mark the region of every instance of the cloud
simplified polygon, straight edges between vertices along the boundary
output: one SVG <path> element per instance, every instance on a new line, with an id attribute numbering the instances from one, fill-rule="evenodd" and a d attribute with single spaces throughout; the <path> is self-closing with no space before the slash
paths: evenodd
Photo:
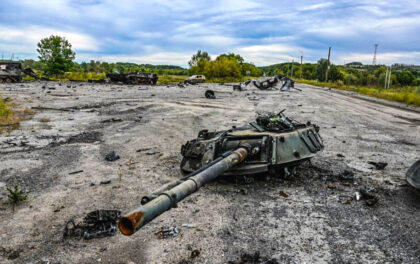
<path id="1" fill-rule="evenodd" d="M 132 62 L 142 64 L 167 64 L 185 66 L 191 57 L 191 53 L 169 52 L 158 52 L 153 54 L 141 55 L 135 55 L 121 54 L 113 56 L 104 56 L 100 57 L 100 60 L 110 62 Z M 88 54 L 83 55 L 87 59 L 91 56 Z"/>
<path id="2" fill-rule="evenodd" d="M 301 50 L 302 48 L 285 45 L 277 44 L 272 44 L 268 45 L 257 45 L 241 47 L 234 50 L 247 60 L 259 66 L 272 64 L 289 61 L 296 60 L 297 56 L 295 56 L 299 49 Z"/>
<path id="3" fill-rule="evenodd" d="M 371 56 L 374 42 L 379 44 L 378 61 L 383 54 L 385 60 L 406 60 L 420 64 L 420 58 L 416 55 L 420 50 L 420 7 L 419 0 L 393 1 L 356 0 L 322 1 L 304 0 L 298 1 L 286 0 L 281 2 L 274 0 L 219 0 L 211 1 L 163 0 L 139 2 L 135 0 L 23 0 L 19 1 L 3 0 L 0 4 L 0 52 L 13 53 L 32 58 L 36 57 L 36 43 L 42 38 L 56 33 L 68 38 L 76 51 L 77 61 L 94 59 L 98 57 L 129 61 L 185 65 L 192 54 L 199 49 L 215 54 L 230 52 L 240 53 L 246 60 L 261 65 L 283 62 L 300 56 L 299 50 L 303 51 L 305 61 L 316 61 L 325 55 L 329 46 L 333 47 L 333 57 L 342 63 L 342 59 L 353 55 L 359 58 L 364 54 Z M 388 54 L 410 54 L 415 57 L 403 56 L 395 57 Z"/>
<path id="4" fill-rule="evenodd" d="M 0 25 L 0 48 L 4 44 L 13 45 L 17 46 L 12 50 L 25 51 L 29 51 L 34 49 L 39 41 L 43 38 L 48 37 L 52 35 L 58 35 L 64 37 L 69 40 L 72 45 L 73 49 L 77 51 L 95 51 L 99 50 L 99 44 L 96 40 L 89 36 L 84 34 L 72 32 L 68 32 L 57 29 L 34 26 L 27 27 L 23 29 L 4 26 Z"/>
<path id="5" fill-rule="evenodd" d="M 327 2 L 323 3 L 315 4 L 303 7 L 298 10 L 304 11 L 308 11 L 320 9 L 329 7 L 335 4 L 332 2 Z"/>

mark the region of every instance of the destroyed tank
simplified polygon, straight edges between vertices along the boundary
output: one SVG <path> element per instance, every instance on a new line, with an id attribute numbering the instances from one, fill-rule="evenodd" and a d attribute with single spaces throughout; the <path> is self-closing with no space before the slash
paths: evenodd
<path id="1" fill-rule="evenodd" d="M 234 127 L 225 131 L 211 132 L 204 130 L 200 131 L 197 138 L 186 142 L 181 149 L 182 156 L 181 169 L 189 174 L 182 178 L 166 184 L 140 200 L 142 205 L 120 219 L 118 225 L 121 232 L 125 235 L 131 235 L 143 226 L 164 212 L 176 206 L 177 203 L 196 191 L 205 184 L 216 179 L 219 175 L 245 175 L 263 173 L 280 173 L 289 174 L 296 166 L 313 157 L 324 148 L 319 131 L 319 127 L 310 123 L 302 124 L 288 118 L 283 112 L 258 116 L 255 122 L 239 127 Z"/>
<path id="2" fill-rule="evenodd" d="M 182 146 L 181 153 L 183 157 L 181 164 L 181 169 L 185 172 L 192 172 L 204 166 L 225 152 L 244 144 L 248 144 L 259 149 L 258 154 L 252 156 L 239 165 L 224 173 L 224 175 L 244 175 L 278 171 L 278 169 L 287 171 L 302 162 L 313 157 L 319 151 L 323 149 L 323 144 L 318 132 L 320 128 L 309 123 L 305 124 L 301 124 L 291 120 L 282 113 L 274 115 L 269 115 L 259 116 L 256 121 L 244 126 L 238 127 L 223 131 L 213 132 L 209 132 L 205 130 L 200 131 L 197 138 L 188 142 Z"/>
<path id="3" fill-rule="evenodd" d="M 27 76 L 28 75 L 37 79 L 38 79 L 37 75 L 33 72 L 33 70 L 29 68 L 25 69 L 22 68 L 22 64 L 19 62 L 0 62 L 0 83 L 12 83 L 21 82 L 23 77 Z"/>
<path id="4" fill-rule="evenodd" d="M 158 77 L 156 74 L 152 73 L 141 73 L 135 72 L 133 73 L 121 73 L 123 74 L 117 73 L 110 73 L 106 74 L 106 76 L 111 82 L 118 83 L 120 82 L 126 84 L 134 84 L 132 85 L 139 84 L 153 84 L 153 85 L 157 83 Z"/>

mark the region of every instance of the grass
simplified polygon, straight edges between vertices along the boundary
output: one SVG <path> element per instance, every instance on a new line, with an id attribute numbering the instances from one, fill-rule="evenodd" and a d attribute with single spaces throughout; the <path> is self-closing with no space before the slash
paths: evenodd
<path id="1" fill-rule="evenodd" d="M 15 182 L 14 187 L 6 186 L 8 201 L 13 207 L 13 212 L 15 207 L 16 206 L 21 202 L 27 200 L 27 193 L 21 189 L 19 185 Z"/>
<path id="2" fill-rule="evenodd" d="M 184 82 L 184 80 L 189 76 L 183 75 L 158 75 L 158 84 L 176 83 L 180 82 Z"/>
<path id="3" fill-rule="evenodd" d="M 3 122 L 8 122 L 10 120 L 11 112 L 10 108 L 9 107 L 5 101 L 0 96 L 0 124 L 5 123 Z"/>
<path id="4" fill-rule="evenodd" d="M 0 97 L 0 133 L 5 132 L 3 131 L 9 132 L 15 129 L 19 128 L 20 124 L 21 121 L 29 119 L 34 115 L 34 111 L 30 109 L 26 108 L 22 110 L 18 110 L 19 105 L 9 100 L 6 103 L 5 100 Z"/>
<path id="5" fill-rule="evenodd" d="M 343 85 L 339 83 L 330 83 L 320 82 L 312 80 L 299 80 L 296 82 L 303 83 L 318 86 L 326 87 L 356 92 L 360 94 L 366 95 L 382 99 L 404 103 L 408 105 L 420 106 L 420 87 L 399 87 L 401 88 L 392 87 L 389 89 L 384 89 L 375 87 L 371 87 L 348 85 Z"/>

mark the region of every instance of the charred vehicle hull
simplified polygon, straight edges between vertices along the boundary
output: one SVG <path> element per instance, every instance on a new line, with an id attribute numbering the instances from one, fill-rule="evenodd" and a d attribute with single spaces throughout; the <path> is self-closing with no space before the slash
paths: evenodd
<path id="1" fill-rule="evenodd" d="M 228 130 L 216 132 L 201 131 L 196 139 L 189 141 L 183 145 L 181 151 L 183 158 L 180 169 L 191 173 L 181 179 L 165 184 L 150 194 L 142 197 L 140 206 L 120 219 L 118 225 L 121 232 L 125 235 L 132 235 L 143 226 L 166 211 L 176 206 L 176 204 L 198 190 L 207 183 L 212 181 L 222 174 L 254 174 L 280 168 L 285 170 L 313 157 L 317 152 L 323 149 L 322 140 L 318 133 L 318 127 L 309 123 L 301 124 L 289 119 L 281 112 L 277 114 L 271 114 L 258 117 L 256 121 L 245 126 Z"/>
<path id="2" fill-rule="evenodd" d="M 158 79 L 158 75 L 151 73 L 129 73 L 125 74 L 113 73 L 109 73 L 105 75 L 111 82 L 118 83 L 120 82 L 126 84 L 156 84 Z"/>
<path id="3" fill-rule="evenodd" d="M 12 83 L 21 82 L 23 77 L 28 76 L 38 79 L 37 75 L 33 72 L 33 70 L 29 68 L 25 69 L 22 68 L 22 64 L 19 62 L 0 62 L 0 83 Z"/>
<path id="4" fill-rule="evenodd" d="M 258 154 L 253 156 L 237 166 L 224 173 L 224 175 L 242 175 L 269 172 L 274 170 L 291 168 L 315 156 L 315 154 L 323 149 L 323 143 L 318 131 L 318 127 L 309 123 L 307 124 L 295 124 L 291 127 L 277 130 L 279 131 L 267 130 L 255 122 L 245 126 L 229 130 L 210 133 L 205 130 L 200 132 L 197 139 L 192 140 L 183 145 L 181 153 L 183 157 L 181 164 L 181 169 L 186 172 L 191 172 L 198 169 L 207 164 L 223 153 L 244 144 L 257 145 L 260 149 Z"/>

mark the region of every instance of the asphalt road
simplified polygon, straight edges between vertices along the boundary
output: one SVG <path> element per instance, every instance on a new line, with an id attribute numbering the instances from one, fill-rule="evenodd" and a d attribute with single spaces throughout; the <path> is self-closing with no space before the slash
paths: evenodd
<path id="1" fill-rule="evenodd" d="M 0 263 L 114 263 L 225 263 L 239 260 L 244 253 L 253 254 L 258 251 L 261 256 L 283 263 L 420 263 L 420 194 L 405 183 L 405 173 L 409 166 L 420 158 L 420 114 L 308 86 L 296 86 L 304 91 L 262 91 L 250 86 L 245 92 L 234 91 L 227 85 L 205 84 L 181 88 L 176 86 L 138 86 L 45 82 L 0 85 L 2 97 L 10 97 L 19 109 L 32 108 L 36 115 L 22 123 L 19 129 L 0 135 L 0 201 L 7 201 L 5 186 L 17 182 L 30 192 L 27 200 L 13 209 L 3 202 L 0 206 Z M 239 179 L 222 179 L 208 185 L 130 237 L 121 235 L 85 241 L 81 239 L 61 239 L 65 222 L 70 219 L 81 220 L 86 213 L 98 209 L 117 209 L 125 213 L 139 205 L 141 196 L 169 181 L 180 177 L 180 146 L 203 129 L 220 130 L 253 121 L 257 113 L 283 110 L 290 117 L 301 122 L 311 121 L 319 126 L 326 147 L 311 163 L 302 165 L 291 179 L 256 177 L 253 183 L 245 183 Z M 355 192 L 365 186 L 373 187 L 379 200 L 373 207 L 354 199 Z M 177 237 L 158 240 L 155 234 L 162 226 L 178 226 L 181 231 Z M 345 170 L 353 172 L 356 180 L 350 184 L 343 183 L 338 176 Z M 113 149 L 122 158 L 113 162 L 106 161 L 103 157 Z M 375 170 L 369 161 L 389 163 L 384 170 Z M 214 89 L 217 99 L 206 99 L 203 92 L 207 89 Z M 199 257 L 191 258 L 192 250 L 199 250 Z M 84 172 L 69 174 L 80 169 Z M 147 155 L 148 149 L 156 153 Z M 193 226 L 186 229 L 183 224 Z M 111 180 L 109 184 L 99 183 Z"/>

